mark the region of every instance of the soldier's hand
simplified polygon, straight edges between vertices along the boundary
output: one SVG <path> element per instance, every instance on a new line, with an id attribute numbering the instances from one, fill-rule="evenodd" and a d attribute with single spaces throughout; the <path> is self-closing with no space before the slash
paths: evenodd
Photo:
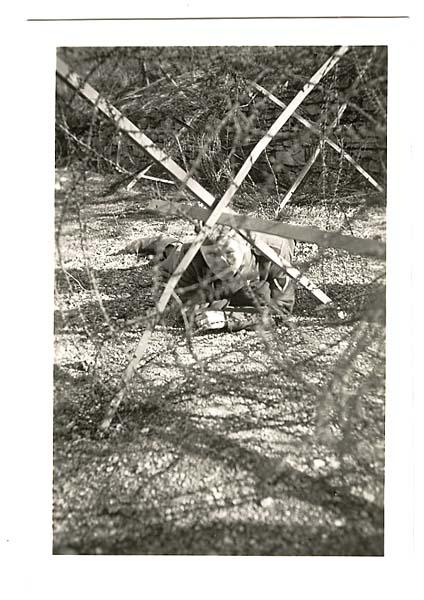
<path id="1" fill-rule="evenodd" d="M 226 320 L 225 315 L 223 311 L 210 310 L 206 310 L 203 308 L 197 308 L 194 317 L 194 322 L 197 328 L 198 328 L 202 331 L 215 330 L 223 329 L 226 325 Z"/>

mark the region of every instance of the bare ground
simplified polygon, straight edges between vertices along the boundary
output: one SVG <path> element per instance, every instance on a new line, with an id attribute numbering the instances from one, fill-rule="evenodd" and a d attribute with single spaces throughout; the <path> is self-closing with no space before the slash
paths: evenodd
<path id="1" fill-rule="evenodd" d="M 280 322 L 272 331 L 194 336 L 189 344 L 184 330 L 171 316 L 157 328 L 144 364 L 106 436 L 98 434 L 98 426 L 128 359 L 142 333 L 144 318 L 154 302 L 152 287 L 153 269 L 148 260 L 113 254 L 137 236 L 163 233 L 189 238 L 193 229 L 181 220 L 164 221 L 148 214 L 140 221 L 135 212 L 144 205 L 141 196 L 117 194 L 104 196 L 105 181 L 92 178 L 74 190 L 64 173 L 66 194 L 57 199 L 58 254 L 56 271 L 54 449 L 54 552 L 60 554 L 208 554 L 231 555 L 383 555 L 384 427 L 384 318 L 359 318 L 381 288 L 384 265 L 375 261 L 328 250 L 307 272 L 331 296 L 345 313 L 342 320 L 332 313 L 315 313 L 316 302 L 300 289 L 292 329 Z M 343 211 L 343 206 L 290 207 L 286 215 L 290 222 L 337 228 L 365 237 L 385 237 L 385 211 L 362 202 Z M 297 259 L 301 263 L 315 257 L 316 247 L 299 245 Z M 346 356 L 361 331 L 365 342 L 348 362 Z M 264 198 L 259 213 L 267 206 Z"/>

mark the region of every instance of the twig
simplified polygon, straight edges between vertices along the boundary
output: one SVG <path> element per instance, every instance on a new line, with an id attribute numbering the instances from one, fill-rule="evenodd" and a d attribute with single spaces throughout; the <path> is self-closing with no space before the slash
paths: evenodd
<path id="1" fill-rule="evenodd" d="M 91 146 L 81 140 L 76 136 L 66 127 L 58 122 L 58 127 L 63 130 L 66 134 L 68 136 L 72 139 L 84 149 L 91 152 L 96 156 L 104 161 L 110 165 L 120 173 L 125 174 L 132 174 L 110 159 L 101 154 Z"/>
<path id="2" fill-rule="evenodd" d="M 74 280 L 81 288 L 82 289 L 87 291 L 87 288 L 75 277 L 70 273 L 63 267 L 62 266 L 62 270 L 66 275 L 67 276 Z"/>

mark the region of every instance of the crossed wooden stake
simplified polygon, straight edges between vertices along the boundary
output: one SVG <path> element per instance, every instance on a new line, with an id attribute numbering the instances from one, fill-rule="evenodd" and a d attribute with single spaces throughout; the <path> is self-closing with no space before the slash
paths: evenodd
<path id="1" fill-rule="evenodd" d="M 321 141 L 328 145 L 341 155 L 341 157 L 347 161 L 374 187 L 380 192 L 383 192 L 383 187 L 349 154 L 330 138 L 322 132 L 318 126 L 307 119 L 296 113 L 294 113 L 293 117 L 315 134 L 321 138 Z M 263 87 L 255 82 L 249 81 L 248 83 L 258 91 L 265 95 L 268 99 L 281 108 L 285 109 L 287 105 Z M 340 108 L 336 119 L 330 127 L 330 130 L 336 126 L 345 109 L 345 103 Z M 291 195 L 292 186 L 283 199 L 282 203 L 286 204 L 288 195 Z M 306 171 L 308 171 L 317 157 L 317 155 Z M 301 172 L 299 184 L 304 177 Z M 277 212 L 281 212 L 283 206 L 280 206 Z M 298 186 L 297 180 L 294 185 L 296 190 Z"/>
<path id="2" fill-rule="evenodd" d="M 288 105 L 284 109 L 265 135 L 260 139 L 222 197 L 218 201 L 194 179 L 158 147 L 128 119 L 76 73 L 71 71 L 66 63 L 58 58 L 56 71 L 59 77 L 75 90 L 81 96 L 115 123 L 119 131 L 124 133 L 145 151 L 149 156 L 163 167 L 201 202 L 212 209 L 199 232 L 168 281 L 156 306 L 156 318 L 149 322 L 124 372 L 120 389 L 113 398 L 100 425 L 102 432 L 107 430 L 121 402 L 125 399 L 126 391 L 147 348 L 150 338 L 166 307 L 181 277 L 240 187 L 256 161 L 275 136 L 317 84 L 337 63 L 348 50 L 349 46 L 341 46 L 333 54 L 317 71 Z M 270 260 L 286 271 L 288 275 L 309 291 L 323 304 L 330 304 L 332 300 L 297 269 L 281 258 L 265 243 L 257 238 L 253 239 L 245 230 L 238 230 L 240 234 L 261 252 Z"/>

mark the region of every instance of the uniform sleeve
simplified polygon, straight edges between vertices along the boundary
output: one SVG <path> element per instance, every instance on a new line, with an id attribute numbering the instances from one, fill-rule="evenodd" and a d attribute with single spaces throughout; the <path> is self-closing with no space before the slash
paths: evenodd
<path id="1" fill-rule="evenodd" d="M 168 246 L 178 243 L 179 242 L 175 238 L 162 236 L 155 236 L 153 237 L 144 237 L 136 239 L 125 247 L 120 253 L 125 254 L 150 255 L 161 256 Z"/>
<path id="2" fill-rule="evenodd" d="M 182 275 L 177 286 L 179 297 L 185 302 L 190 301 L 196 303 L 200 303 L 205 302 L 205 296 L 200 289 L 200 284 L 202 280 L 202 262 L 201 257 L 197 254 Z M 159 269 L 160 277 L 164 285 L 168 280 L 176 269 L 189 245 L 185 244 L 183 246 L 173 248 L 167 258 L 160 262 Z M 186 292 L 183 291 L 187 288 Z"/>

